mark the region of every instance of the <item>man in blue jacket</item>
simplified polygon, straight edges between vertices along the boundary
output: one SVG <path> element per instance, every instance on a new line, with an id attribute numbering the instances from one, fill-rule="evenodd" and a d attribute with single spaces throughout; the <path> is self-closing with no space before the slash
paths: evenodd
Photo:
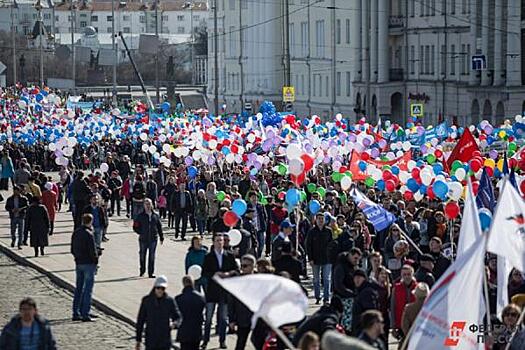
<path id="1" fill-rule="evenodd" d="M 147 197 L 144 201 L 144 212 L 138 215 L 133 224 L 133 229 L 139 236 L 139 254 L 140 276 L 144 275 L 146 268 L 146 255 L 149 250 L 148 263 L 148 274 L 150 278 L 154 278 L 155 255 L 157 244 L 159 237 L 162 245 L 164 240 L 161 221 L 159 215 L 153 211 L 153 202 Z"/>
<path id="2" fill-rule="evenodd" d="M 194 289 L 194 281 L 192 277 L 188 275 L 183 277 L 182 282 L 184 287 L 182 293 L 176 296 L 175 300 L 182 316 L 182 322 L 179 327 L 176 340 L 181 343 L 181 350 L 198 350 L 200 342 L 202 339 L 202 326 L 204 322 L 203 312 L 206 305 L 205 297 Z"/>

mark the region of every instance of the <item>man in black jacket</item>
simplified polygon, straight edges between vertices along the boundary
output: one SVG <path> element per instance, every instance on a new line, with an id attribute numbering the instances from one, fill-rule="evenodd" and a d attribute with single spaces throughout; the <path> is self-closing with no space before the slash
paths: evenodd
<path id="1" fill-rule="evenodd" d="M 273 263 L 273 265 L 277 274 L 284 271 L 290 274 L 292 280 L 300 284 L 300 276 L 302 272 L 302 265 L 300 261 L 292 255 L 292 244 L 289 240 L 281 245 L 281 254 L 280 258 Z"/>
<path id="2" fill-rule="evenodd" d="M 114 215 L 115 211 L 115 205 L 116 207 L 117 216 L 120 216 L 121 204 L 121 192 L 123 184 L 117 170 L 116 170 L 111 173 L 111 177 L 108 181 L 108 186 L 111 191 L 111 198 L 110 211 L 109 216 Z"/>
<path id="3" fill-rule="evenodd" d="M 74 256 L 76 267 L 76 285 L 73 302 L 73 321 L 81 320 L 85 322 L 92 321 L 89 314 L 91 304 L 91 300 L 94 283 L 94 278 L 98 262 L 98 255 L 92 228 L 93 216 L 90 214 L 83 214 L 82 219 L 81 226 L 75 230 L 72 236 L 71 247 L 71 252 Z"/>
<path id="4" fill-rule="evenodd" d="M 352 320 L 352 332 L 355 336 L 359 335 L 363 325 L 360 324 L 361 315 L 368 310 L 378 310 L 378 296 L 377 287 L 367 280 L 368 278 L 365 271 L 361 269 L 359 269 L 354 272 L 353 278 L 356 289 L 356 297 L 353 305 Z"/>
<path id="5" fill-rule="evenodd" d="M 15 246 L 17 234 L 18 229 L 18 249 L 22 249 L 22 245 L 24 241 L 24 221 L 26 210 L 28 206 L 28 201 L 26 197 L 21 194 L 20 188 L 16 184 L 13 188 L 13 195 L 9 197 L 6 201 L 5 210 L 9 212 L 10 222 L 11 236 L 12 240 L 11 243 L 11 247 Z"/>
<path id="6" fill-rule="evenodd" d="M 146 325 L 145 338 L 145 344 L 146 350 L 170 350 L 172 345 L 171 330 L 178 327 L 181 320 L 181 316 L 175 300 L 166 293 L 168 282 L 166 276 L 159 276 L 155 281 L 153 289 L 149 294 L 142 299 L 136 324 L 136 350 L 140 350 L 144 328 Z"/>
<path id="7" fill-rule="evenodd" d="M 254 210 L 252 222 L 256 232 L 258 244 L 257 247 L 257 257 L 261 257 L 264 247 L 266 239 L 265 235 L 267 227 L 268 218 L 266 214 L 266 210 L 264 206 L 258 202 L 258 195 L 254 190 L 248 193 L 249 198 L 249 202 L 248 207 Z"/>
<path id="8" fill-rule="evenodd" d="M 202 338 L 203 312 L 206 304 L 204 296 L 194 289 L 194 280 L 190 275 L 184 276 L 182 280 L 184 288 L 181 294 L 178 295 L 175 299 L 177 305 L 181 313 L 182 321 L 178 329 L 176 341 L 181 343 L 181 350 L 198 350 L 200 342 Z"/>
<path id="9" fill-rule="evenodd" d="M 0 349 L 21 349 L 21 344 L 26 344 L 28 348 L 51 350 L 56 350 L 56 343 L 54 338 L 48 321 L 38 315 L 36 303 L 32 298 L 25 298 L 20 302 L 19 309 L 20 313 L 11 320 L 3 329 L 0 336 Z M 39 336 L 32 336 L 36 334 Z"/>
<path id="10" fill-rule="evenodd" d="M 423 282 L 427 284 L 431 288 L 435 282 L 435 279 L 432 273 L 434 266 L 434 257 L 429 254 L 424 254 L 420 256 L 419 261 L 420 265 L 414 276 L 418 282 Z"/>
<path id="11" fill-rule="evenodd" d="M 175 239 L 179 238 L 179 233 L 181 234 L 181 238 L 184 242 L 187 229 L 188 221 L 189 214 L 193 211 L 193 203 L 192 198 L 190 192 L 186 188 L 185 183 L 180 183 L 178 187 L 178 191 L 174 192 L 171 199 L 171 204 L 170 206 L 175 214 Z M 181 229 L 181 221 L 182 223 L 182 232 Z"/>
<path id="12" fill-rule="evenodd" d="M 331 283 L 330 279 L 331 275 L 331 265 L 328 258 L 328 247 L 332 239 L 332 230 L 325 225 L 325 220 L 324 213 L 318 212 L 315 217 L 315 226 L 307 233 L 306 240 L 306 249 L 309 261 L 312 266 L 314 278 L 314 292 L 316 300 L 316 304 L 319 304 L 321 299 L 320 290 L 320 282 L 321 274 L 323 277 L 323 299 L 326 304 L 330 298 L 330 287 Z"/>
<path id="13" fill-rule="evenodd" d="M 74 205 L 74 210 L 73 214 L 74 218 L 74 227 L 76 228 L 81 225 L 81 221 L 83 210 L 88 204 L 91 191 L 84 176 L 83 172 L 79 171 L 72 184 L 72 198 Z"/>
<path id="14" fill-rule="evenodd" d="M 146 198 L 144 201 L 144 212 L 138 215 L 133 224 L 133 229 L 139 236 L 139 259 L 140 271 L 139 273 L 142 278 L 146 270 L 146 255 L 149 250 L 148 263 L 148 274 L 150 278 L 154 278 L 155 255 L 158 239 L 160 237 L 161 246 L 164 240 L 161 221 L 159 215 L 153 211 L 153 205 L 150 199 Z"/>
<path id="15" fill-rule="evenodd" d="M 216 234 L 213 239 L 213 249 L 205 257 L 202 269 L 202 276 L 205 280 L 206 286 L 206 315 L 205 328 L 202 349 L 206 349 L 208 343 L 210 338 L 211 325 L 216 305 L 217 307 L 218 317 L 219 339 L 221 349 L 226 349 L 225 339 L 226 341 L 227 313 L 227 292 L 212 279 L 216 273 L 219 277 L 224 278 L 237 271 L 238 267 L 233 254 L 224 249 L 224 237 L 220 234 Z"/>
<path id="16" fill-rule="evenodd" d="M 94 233 L 97 249 L 102 250 L 101 247 L 103 232 L 107 225 L 106 215 L 104 209 L 100 205 L 100 200 L 98 194 L 91 194 L 89 197 L 89 204 L 81 210 L 83 214 L 91 214 L 93 217 L 93 221 L 92 228 Z"/>

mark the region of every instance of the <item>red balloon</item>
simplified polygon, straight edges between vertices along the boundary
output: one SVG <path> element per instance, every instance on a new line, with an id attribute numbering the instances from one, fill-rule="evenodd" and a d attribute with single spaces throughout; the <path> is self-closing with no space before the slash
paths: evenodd
<path id="1" fill-rule="evenodd" d="M 416 179 L 414 180 L 419 180 L 420 176 L 420 169 L 416 167 L 417 168 L 413 168 L 411 172 L 412 178 Z"/>
<path id="2" fill-rule="evenodd" d="M 476 158 L 475 158 L 471 160 L 469 164 L 470 168 L 475 172 L 479 171 L 482 165 L 482 163 Z"/>
<path id="3" fill-rule="evenodd" d="M 235 154 L 237 154 L 239 150 L 238 145 L 234 144 L 231 147 L 231 151 Z"/>
<path id="4" fill-rule="evenodd" d="M 393 177 L 391 171 L 387 170 L 384 170 L 382 174 L 382 178 L 385 182 L 386 181 L 392 178 Z"/>
<path id="5" fill-rule="evenodd" d="M 361 160 L 365 161 L 369 160 L 370 156 L 367 152 L 363 152 L 361 155 Z"/>
<path id="6" fill-rule="evenodd" d="M 411 191 L 407 190 L 403 195 L 404 199 L 407 201 L 409 201 L 413 199 L 413 193 Z"/>
<path id="7" fill-rule="evenodd" d="M 283 191 L 282 191 L 278 193 L 278 197 L 280 200 L 284 200 L 285 198 L 286 193 Z"/>
<path id="8" fill-rule="evenodd" d="M 237 215 L 233 211 L 229 211 L 225 213 L 223 219 L 225 225 L 229 227 L 234 227 L 237 223 L 239 219 Z"/>
<path id="9" fill-rule="evenodd" d="M 443 152 L 442 151 L 438 149 L 439 150 L 436 150 L 434 154 L 437 158 L 441 158 L 443 156 Z"/>
<path id="10" fill-rule="evenodd" d="M 518 161 L 516 159 L 512 158 L 510 158 L 509 161 L 509 167 L 512 168 L 516 168 L 516 167 L 518 163 Z"/>
<path id="11" fill-rule="evenodd" d="M 428 186 L 427 189 L 427 195 L 430 200 L 431 198 L 431 200 L 435 198 L 435 195 L 433 191 L 432 186 Z"/>
<path id="12" fill-rule="evenodd" d="M 307 154 L 304 154 L 300 157 L 304 164 L 304 171 L 307 172 L 311 170 L 313 168 L 314 162 L 313 158 L 311 157 Z"/>
<path id="13" fill-rule="evenodd" d="M 387 191 L 392 192 L 395 190 L 396 186 L 394 181 L 390 179 L 385 182 L 385 189 L 386 187 Z"/>
<path id="14" fill-rule="evenodd" d="M 339 173 L 344 174 L 347 170 L 348 172 L 348 168 L 345 166 L 341 166 L 339 169 Z"/>
<path id="15" fill-rule="evenodd" d="M 472 152 L 472 156 L 473 158 L 476 157 L 481 157 L 481 152 L 477 150 Z"/>
<path id="16" fill-rule="evenodd" d="M 520 184 L 520 188 L 522 193 L 525 193 L 525 181 L 522 181 Z"/>
<path id="17" fill-rule="evenodd" d="M 297 175 L 290 175 L 292 182 L 298 186 L 301 186 L 304 181 L 305 181 L 305 178 L 306 174 L 304 170 L 301 174 Z"/>
<path id="18" fill-rule="evenodd" d="M 474 196 L 475 195 L 477 195 L 479 187 L 479 183 L 478 181 L 474 181 L 473 183 L 472 181 L 472 186 Z"/>
<path id="19" fill-rule="evenodd" d="M 452 220 L 456 218 L 459 214 L 460 212 L 460 208 L 457 202 L 451 201 L 446 204 L 444 209 L 446 218 L 450 220 Z"/>
<path id="20" fill-rule="evenodd" d="M 484 168 L 487 173 L 488 176 L 491 177 L 494 175 L 494 171 L 493 168 L 491 168 L 487 166 L 487 167 Z"/>

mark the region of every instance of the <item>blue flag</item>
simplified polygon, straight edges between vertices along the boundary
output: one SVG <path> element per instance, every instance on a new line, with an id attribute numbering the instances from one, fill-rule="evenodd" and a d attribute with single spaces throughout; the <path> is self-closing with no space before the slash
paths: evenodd
<path id="1" fill-rule="evenodd" d="M 503 175 L 509 175 L 509 169 L 508 164 L 507 153 L 505 150 L 504 156 L 503 167 L 502 169 Z"/>
<path id="2" fill-rule="evenodd" d="M 490 178 L 484 168 L 480 181 L 478 189 L 478 193 L 476 199 L 476 204 L 479 209 L 485 208 L 493 212 L 495 205 L 495 199 L 493 187 Z"/>
<path id="3" fill-rule="evenodd" d="M 382 207 L 378 204 L 373 202 L 358 190 L 354 189 L 351 193 L 353 199 L 356 204 L 363 212 L 367 218 L 372 224 L 376 231 L 381 231 L 389 227 L 393 223 L 395 222 L 396 218 L 394 215 Z"/>

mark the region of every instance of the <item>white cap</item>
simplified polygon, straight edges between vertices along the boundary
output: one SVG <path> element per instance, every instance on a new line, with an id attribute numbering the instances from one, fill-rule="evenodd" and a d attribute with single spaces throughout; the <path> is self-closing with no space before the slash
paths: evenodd
<path id="1" fill-rule="evenodd" d="M 45 185 L 45 187 L 47 190 L 51 190 L 53 188 L 53 184 L 51 182 L 47 182 Z"/>
<path id="2" fill-rule="evenodd" d="M 167 288 L 168 284 L 168 280 L 166 276 L 162 275 L 161 275 L 157 277 L 154 284 L 155 289 L 156 287 L 160 287 Z"/>

